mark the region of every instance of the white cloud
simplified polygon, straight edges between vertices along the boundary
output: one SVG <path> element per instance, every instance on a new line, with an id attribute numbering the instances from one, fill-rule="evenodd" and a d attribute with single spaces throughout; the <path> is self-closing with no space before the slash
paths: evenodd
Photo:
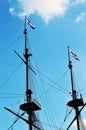
<path id="1" fill-rule="evenodd" d="M 13 5 L 12 1 L 10 1 L 11 5 L 15 7 L 12 8 L 15 8 L 16 14 L 21 17 L 25 14 L 27 14 L 29 17 L 29 15 L 37 13 L 37 14 L 43 18 L 45 22 L 50 22 L 48 21 L 58 16 L 63 16 L 65 13 L 67 9 L 69 4 L 69 0 L 18 0 L 16 1 L 18 6 L 17 7 L 14 5 Z M 12 11 L 9 12 L 13 13 Z"/>
<path id="2" fill-rule="evenodd" d="M 84 12 L 83 12 L 77 16 L 76 21 L 78 23 L 83 22 L 86 18 L 86 13 Z"/>

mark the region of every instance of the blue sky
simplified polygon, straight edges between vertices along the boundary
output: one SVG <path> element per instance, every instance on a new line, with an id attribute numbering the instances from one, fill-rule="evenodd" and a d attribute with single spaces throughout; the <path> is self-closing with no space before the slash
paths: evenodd
<path id="1" fill-rule="evenodd" d="M 52 125 L 55 126 L 60 127 L 64 119 L 65 114 L 67 106 L 66 107 L 67 102 L 72 98 L 68 93 L 66 94 L 67 90 L 69 93 L 71 90 L 70 78 L 70 74 L 68 68 L 67 46 L 69 45 L 73 52 L 75 52 L 79 57 L 80 61 L 76 61 L 75 59 L 71 57 L 73 64 L 73 68 L 74 74 L 76 78 L 76 87 L 77 91 L 81 90 L 80 91 L 83 97 L 86 102 L 86 85 L 85 87 L 86 81 L 86 71 L 85 73 L 86 67 L 86 0 L 27 0 L 14 0 L 16 1 L 8 0 L 0 0 L 0 32 L 0 72 L 0 116 L 1 114 L 0 122 L 0 126 L 2 130 L 7 130 L 10 125 L 12 124 L 16 117 L 10 113 L 3 109 L 4 106 L 9 107 L 18 113 L 19 105 L 23 103 L 25 99 L 25 66 L 23 62 L 21 65 L 21 61 L 12 50 L 16 50 L 23 58 L 24 48 L 24 38 L 23 34 L 24 26 L 24 16 L 26 15 L 32 22 L 36 27 L 33 31 L 27 24 L 28 36 L 28 45 L 30 51 L 33 55 L 31 59 L 32 66 L 41 72 L 54 81 L 61 85 L 65 90 L 64 92 L 60 91 L 63 90 L 60 88 L 51 81 L 49 81 L 46 77 L 41 74 L 36 75 L 30 75 L 31 77 L 35 76 L 37 81 L 34 81 L 34 84 L 36 84 L 36 90 L 32 87 L 34 93 L 33 97 L 39 101 L 42 106 L 42 111 L 40 111 L 40 118 L 41 122 L 46 122 L 47 126 L 43 124 L 44 129 L 50 129 L 49 126 L 53 121 Z M 13 128 L 15 130 L 23 128 L 23 129 L 27 129 L 27 125 L 20 120 L 15 125 Z M 68 125 L 71 121 L 74 115 L 74 112 L 67 120 L 64 124 L 62 128 L 66 129 Z M 86 111 L 82 111 L 82 116 L 85 123 L 86 115 Z M 69 129 L 74 130 L 75 124 Z M 53 113 L 50 111 L 53 107 L 54 111 Z M 49 111 L 48 107 L 52 107 Z M 48 120 L 47 120 L 45 115 L 47 115 Z M 52 115 L 54 116 L 53 119 L 55 120 L 52 120 Z"/>

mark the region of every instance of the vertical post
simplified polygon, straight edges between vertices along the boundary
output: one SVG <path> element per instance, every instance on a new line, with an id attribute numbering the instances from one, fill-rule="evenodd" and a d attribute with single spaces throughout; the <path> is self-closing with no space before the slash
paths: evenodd
<path id="1" fill-rule="evenodd" d="M 68 63 L 70 60 L 70 49 L 68 45 Z"/>

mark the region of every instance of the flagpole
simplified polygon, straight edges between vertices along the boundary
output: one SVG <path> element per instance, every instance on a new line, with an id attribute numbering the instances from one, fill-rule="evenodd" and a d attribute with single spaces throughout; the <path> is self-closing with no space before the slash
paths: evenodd
<path id="1" fill-rule="evenodd" d="M 72 91 L 72 96 L 74 101 L 74 84 L 73 79 L 72 66 L 73 68 L 72 63 L 70 59 L 70 49 L 68 45 L 68 66 L 70 70 L 71 81 Z"/>
<path id="2" fill-rule="evenodd" d="M 24 27 L 24 31 L 26 28 L 26 14 L 25 16 L 25 20 Z"/>
<path id="3" fill-rule="evenodd" d="M 25 19 L 24 28 L 25 40 L 25 53 L 27 49 L 27 47 L 26 42 L 27 44 L 26 40 L 27 38 L 26 37 L 27 33 L 26 24 L 26 16 L 25 14 Z"/>
<path id="4" fill-rule="evenodd" d="M 68 45 L 68 64 L 70 60 L 70 49 Z"/>

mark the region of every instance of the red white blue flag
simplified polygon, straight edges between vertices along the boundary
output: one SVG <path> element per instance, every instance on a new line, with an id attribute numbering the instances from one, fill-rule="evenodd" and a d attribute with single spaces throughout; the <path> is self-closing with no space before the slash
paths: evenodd
<path id="1" fill-rule="evenodd" d="M 35 29 L 35 27 L 32 23 L 28 18 L 26 18 L 26 22 L 29 24 L 32 29 Z"/>
<path id="2" fill-rule="evenodd" d="M 78 54 L 76 54 L 71 50 L 70 49 L 70 53 L 75 59 L 80 61 L 77 55 Z"/>

